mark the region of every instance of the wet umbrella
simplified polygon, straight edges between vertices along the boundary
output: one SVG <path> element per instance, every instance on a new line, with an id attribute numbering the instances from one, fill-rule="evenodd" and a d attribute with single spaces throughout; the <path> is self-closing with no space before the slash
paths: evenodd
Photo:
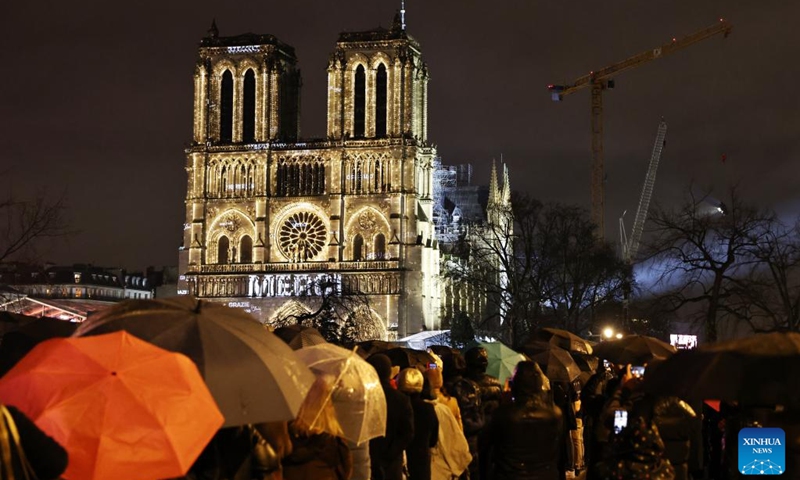
<path id="1" fill-rule="evenodd" d="M 535 362 L 539 365 L 545 374 L 551 381 L 558 382 L 571 382 L 579 376 L 581 370 L 567 351 L 549 343 L 543 342 L 530 342 L 523 347 L 524 352 Z"/>
<path id="2" fill-rule="evenodd" d="M 428 350 L 442 358 L 449 357 L 460 353 L 459 349 L 444 345 L 431 345 L 427 346 Z"/>
<path id="3" fill-rule="evenodd" d="M 485 349 L 488 357 L 488 363 L 486 373 L 495 377 L 499 380 L 501 384 L 505 383 L 506 379 L 512 376 L 518 363 L 528 359 L 522 354 L 517 352 L 500 342 L 486 342 L 476 345 Z"/>
<path id="4" fill-rule="evenodd" d="M 80 326 L 75 335 L 93 335 L 122 330 L 168 350 L 185 354 L 196 363 L 225 418 L 225 426 L 231 426 L 294 419 L 315 377 L 287 345 L 244 311 L 186 296 L 157 300 L 130 300 L 122 302 L 89 319 Z"/>
<path id="5" fill-rule="evenodd" d="M 565 350 L 572 352 L 578 352 L 588 354 L 593 354 L 592 346 L 588 341 L 573 333 L 563 329 L 547 328 L 542 328 L 534 333 L 532 337 L 532 341 L 544 341 L 555 345 Z"/>
<path id="6" fill-rule="evenodd" d="M 674 346 L 652 337 L 640 335 L 629 335 L 620 339 L 605 341 L 598 343 L 594 348 L 594 354 L 599 357 L 621 365 L 629 364 L 634 365 L 642 365 L 665 359 L 673 355 L 677 350 Z"/>
<path id="7" fill-rule="evenodd" d="M 363 357 L 361 358 L 366 358 L 376 353 L 381 353 L 398 347 L 396 344 L 381 340 L 368 340 L 357 343 L 357 353 Z"/>
<path id="8" fill-rule="evenodd" d="M 124 332 L 119 332 L 88 338 L 59 338 L 46 341 L 38 345 L 5 376 L 0 381 L 0 401 L 17 407 L 28 416 L 45 432 L 66 448 L 70 459 L 64 478 L 87 479 L 123 478 L 132 480 L 177 477 L 185 474 L 223 422 L 223 418 L 195 365 L 185 356 L 161 349 Z"/>
<path id="9" fill-rule="evenodd" d="M 796 404 L 800 396 L 800 379 L 794 373 L 800 370 L 800 333 L 779 333 L 759 334 L 751 337 L 702 346 L 696 349 L 681 351 L 647 371 L 643 386 L 649 392 L 699 400 L 712 399 L 735 401 L 748 405 Z"/>
<path id="10" fill-rule="evenodd" d="M 273 333 L 281 339 L 294 350 L 321 344 L 327 342 L 316 328 L 299 325 L 292 325 L 283 327 L 277 328 Z"/>
<path id="11" fill-rule="evenodd" d="M 434 357 L 426 351 L 419 350 L 403 347 L 398 347 L 381 352 L 389 357 L 392 362 L 392 365 L 400 367 L 402 369 L 412 367 L 422 366 L 427 369 L 429 364 L 435 363 Z"/>
<path id="12" fill-rule="evenodd" d="M 593 355 L 586 354 L 575 352 L 570 352 L 570 354 L 577 364 L 582 372 L 595 373 L 599 364 L 599 358 Z"/>
<path id="13" fill-rule="evenodd" d="M 331 403 L 343 437 L 357 444 L 385 435 L 386 421 L 386 399 L 377 374 L 374 368 L 354 352 L 331 344 L 327 343 L 298 350 L 297 355 L 315 374 L 318 380 L 308 395 L 306 402 L 317 405 L 317 408 L 301 408 L 301 419 L 306 425 L 313 426 L 318 424 L 324 428 L 327 424 L 319 422 L 320 410 L 327 402 Z M 340 432 L 330 431 L 327 433 L 336 434 Z"/>
<path id="14" fill-rule="evenodd" d="M 72 335 L 79 324 L 50 317 L 26 317 L 18 315 L 25 318 L 15 329 L 7 331 L 0 342 L 0 377 L 8 371 L 21 359 L 38 344 L 47 339 L 68 337 Z"/>

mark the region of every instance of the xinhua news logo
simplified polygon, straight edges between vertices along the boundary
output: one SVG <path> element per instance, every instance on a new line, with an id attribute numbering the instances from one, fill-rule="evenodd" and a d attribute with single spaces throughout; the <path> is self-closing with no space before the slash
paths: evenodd
<path id="1" fill-rule="evenodd" d="M 738 442 L 738 463 L 739 471 L 744 475 L 780 475 L 784 473 L 785 467 L 785 432 L 779 428 L 744 428 L 739 431 Z"/>

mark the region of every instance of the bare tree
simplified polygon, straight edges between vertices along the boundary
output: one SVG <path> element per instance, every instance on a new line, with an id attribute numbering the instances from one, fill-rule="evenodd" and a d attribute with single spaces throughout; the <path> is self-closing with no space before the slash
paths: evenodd
<path id="1" fill-rule="evenodd" d="M 9 190 L 0 201 L 0 264 L 13 260 L 26 253 L 32 256 L 37 245 L 41 240 L 64 236 L 71 233 L 65 217 L 65 201 L 63 196 L 52 200 L 42 193 L 29 200 L 21 200 L 15 197 Z"/>
<path id="2" fill-rule="evenodd" d="M 595 309 L 601 304 L 620 298 L 627 271 L 625 264 L 617 258 L 610 246 L 598 241 L 587 211 L 574 206 L 555 204 L 543 205 L 527 195 L 515 195 L 512 200 L 511 222 L 489 225 L 471 238 L 467 255 L 463 255 L 461 261 L 446 263 L 445 275 L 453 280 L 472 287 L 486 296 L 487 307 L 483 319 L 478 324 L 479 329 L 497 331 L 512 345 L 520 344 L 534 330 L 542 326 L 556 326 L 580 333 L 590 326 Z M 501 315 L 504 320 L 501 326 L 497 320 Z"/>
<path id="3" fill-rule="evenodd" d="M 754 332 L 760 332 L 780 330 L 800 331 L 800 223 L 788 226 L 772 216 L 762 230 L 753 233 L 748 251 L 752 259 L 730 283 L 731 299 L 726 307 L 732 314 L 748 323 Z"/>
<path id="4" fill-rule="evenodd" d="M 707 194 L 695 195 L 689 190 L 687 197 L 678 208 L 672 210 L 657 205 L 649 218 L 648 239 L 645 243 L 644 253 L 660 271 L 659 286 L 668 289 L 666 293 L 659 295 L 668 309 L 674 312 L 690 306 L 698 306 L 692 316 L 704 325 L 705 341 L 716 342 L 718 334 L 718 323 L 721 317 L 732 313 L 730 300 L 736 279 L 748 268 L 759 261 L 753 256 L 754 240 L 767 231 L 774 221 L 774 216 L 742 201 L 736 189 L 732 188 L 729 192 L 727 204 L 717 201 Z"/>
<path id="5" fill-rule="evenodd" d="M 378 332 L 370 328 L 371 322 L 371 310 L 368 296 L 359 291 L 343 290 L 341 284 L 334 278 L 328 278 L 308 286 L 309 291 L 314 291 L 319 295 L 314 299 L 318 302 L 315 310 L 306 312 L 290 312 L 285 315 L 275 319 L 274 326 L 301 325 L 316 328 L 327 341 L 342 345 L 351 345 L 363 340 L 376 339 L 380 336 Z"/>

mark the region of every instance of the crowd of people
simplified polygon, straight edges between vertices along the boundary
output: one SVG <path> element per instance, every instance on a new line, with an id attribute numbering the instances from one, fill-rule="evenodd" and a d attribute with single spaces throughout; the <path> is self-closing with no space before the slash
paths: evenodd
<path id="1" fill-rule="evenodd" d="M 432 353 L 433 363 L 400 369 L 385 353 L 375 353 L 366 360 L 374 368 L 386 400 L 385 435 L 357 445 L 343 438 L 330 402 L 306 402 L 294 421 L 222 428 L 215 436 L 182 480 L 458 480 L 674 479 L 678 480 L 739 478 L 734 447 L 736 433 L 744 426 L 779 424 L 787 429 L 789 463 L 784 476 L 798 478 L 797 462 L 798 424 L 791 411 L 780 408 L 744 408 L 726 402 L 704 402 L 693 406 L 678 398 L 654 396 L 642 390 L 642 378 L 627 365 L 600 365 L 590 378 L 568 382 L 551 381 L 535 361 L 518 362 L 513 375 L 504 384 L 487 373 L 488 357 L 485 348 L 473 347 L 462 354 L 453 349 L 440 356 Z M 12 406 L 8 408 L 23 437 L 22 445 L 30 452 L 25 460 L 40 480 L 59 478 L 67 463 L 66 452 Z M 24 478 L 17 458 L 7 478 Z M 313 412 L 312 422 L 302 409 Z"/>

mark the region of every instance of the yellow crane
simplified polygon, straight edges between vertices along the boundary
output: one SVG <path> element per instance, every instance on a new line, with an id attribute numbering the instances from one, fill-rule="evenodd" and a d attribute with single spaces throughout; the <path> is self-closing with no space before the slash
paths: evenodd
<path id="1" fill-rule="evenodd" d="M 591 87 L 592 172 L 591 177 L 591 217 L 600 238 L 604 238 L 604 176 L 602 102 L 602 91 L 614 87 L 614 81 L 611 77 L 622 72 L 667 55 L 701 41 L 719 34 L 727 37 L 732 29 L 731 24 L 721 18 L 718 23 L 679 39 L 674 38 L 669 42 L 647 51 L 640 53 L 620 62 L 602 68 L 580 77 L 569 85 L 548 85 L 553 101 L 561 101 L 564 97 L 584 88 Z"/>

